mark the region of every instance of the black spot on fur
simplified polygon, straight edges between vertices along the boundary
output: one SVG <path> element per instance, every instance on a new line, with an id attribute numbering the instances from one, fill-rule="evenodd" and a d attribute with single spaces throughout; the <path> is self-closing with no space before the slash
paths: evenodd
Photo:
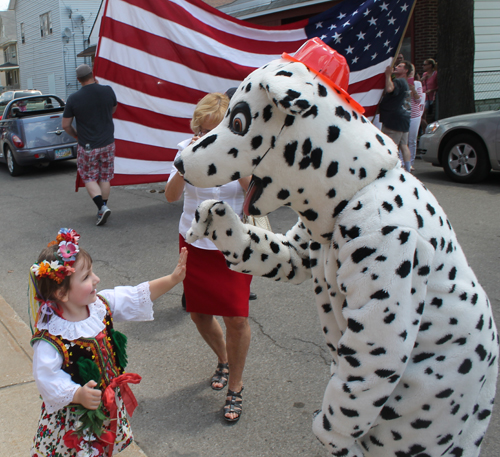
<path id="1" fill-rule="evenodd" d="M 448 388 L 444 390 L 435 395 L 436 398 L 447 398 L 451 396 L 453 394 L 454 390 L 450 388 Z"/>
<path id="2" fill-rule="evenodd" d="M 276 73 L 276 76 L 284 76 L 289 77 L 293 76 L 293 73 L 288 71 L 282 70 L 281 70 Z"/>
<path id="3" fill-rule="evenodd" d="M 321 84 L 318 84 L 318 95 L 321 97 L 326 97 L 327 95 L 327 91 L 326 87 Z"/>
<path id="4" fill-rule="evenodd" d="M 375 248 L 371 248 L 364 246 L 366 247 L 358 248 L 351 256 L 351 257 L 354 263 L 359 263 L 367 257 L 373 254 L 376 250 Z"/>
<path id="5" fill-rule="evenodd" d="M 413 360 L 414 363 L 419 363 L 427 359 L 431 358 L 436 354 L 432 353 L 423 352 L 414 356 L 412 360 Z"/>
<path id="6" fill-rule="evenodd" d="M 271 242 L 270 245 L 271 250 L 276 254 L 277 253 L 280 251 L 280 248 L 278 244 L 274 242 Z"/>
<path id="7" fill-rule="evenodd" d="M 469 373 L 472 368 L 472 361 L 469 359 L 465 359 L 460 366 L 458 370 L 459 373 L 464 375 L 468 373 Z"/>
<path id="8" fill-rule="evenodd" d="M 234 158 L 237 158 L 239 150 L 235 148 L 231 148 L 228 152 L 229 155 L 233 155 Z"/>
<path id="9" fill-rule="evenodd" d="M 329 126 L 328 128 L 327 141 L 328 143 L 332 143 L 338 139 L 340 135 L 340 131 L 339 127 L 335 126 Z"/>
<path id="10" fill-rule="evenodd" d="M 281 200 L 285 200 L 289 197 L 290 193 L 289 191 L 285 189 L 282 189 L 278 192 L 277 197 L 277 198 Z"/>
<path id="11" fill-rule="evenodd" d="M 312 151 L 311 156 L 311 161 L 314 169 L 318 169 L 321 165 L 323 152 L 321 148 L 316 148 Z"/>
<path id="12" fill-rule="evenodd" d="M 389 298 L 390 296 L 388 292 L 384 290 L 378 290 L 377 292 L 373 293 L 370 297 L 371 299 L 384 300 Z"/>
<path id="13" fill-rule="evenodd" d="M 291 115 L 287 115 L 285 119 L 284 126 L 287 127 L 292 126 L 295 120 L 295 116 Z"/>
<path id="14" fill-rule="evenodd" d="M 302 147 L 302 153 L 304 156 L 309 155 L 312 149 L 312 143 L 309 137 L 303 142 Z"/>
<path id="15" fill-rule="evenodd" d="M 231 177 L 231 180 L 234 181 L 238 180 L 241 177 L 239 172 L 235 172 Z"/>
<path id="16" fill-rule="evenodd" d="M 311 116 L 312 116 L 316 117 L 318 114 L 318 109 L 316 105 L 313 105 L 309 110 L 305 112 L 302 116 L 304 118 Z"/>
<path id="17" fill-rule="evenodd" d="M 342 106 L 337 106 L 335 111 L 335 115 L 346 120 L 347 121 L 351 121 L 351 116 L 349 112 L 345 110 Z"/>
<path id="18" fill-rule="evenodd" d="M 345 407 L 340 407 L 341 412 L 346 416 L 349 417 L 358 417 L 359 415 L 359 413 L 355 410 L 344 408 Z"/>
<path id="19" fill-rule="evenodd" d="M 354 226 L 349 229 L 342 225 L 340 225 L 339 229 L 340 227 L 341 234 L 344 239 L 347 237 L 353 239 L 357 238 L 360 234 L 360 230 L 358 226 Z"/>
<path id="20" fill-rule="evenodd" d="M 380 416 L 385 420 L 394 420 L 400 417 L 400 416 L 394 409 L 394 408 L 388 406 L 384 406 L 380 412 Z"/>
<path id="21" fill-rule="evenodd" d="M 209 176 L 213 175 L 217 173 L 217 170 L 215 164 L 210 164 L 207 171 L 208 176 Z"/>
<path id="22" fill-rule="evenodd" d="M 197 149 L 201 148 L 205 148 L 216 141 L 218 135 L 214 134 L 213 135 L 205 136 L 202 141 L 198 142 L 192 149 L 193 154 Z"/>
<path id="23" fill-rule="evenodd" d="M 253 138 L 252 137 L 251 143 L 252 149 L 255 150 L 259 147 L 260 147 L 263 141 L 263 137 L 259 135 Z"/>
<path id="24" fill-rule="evenodd" d="M 428 420 L 418 419 L 411 423 L 411 426 L 416 429 L 425 429 L 429 427 L 432 423 L 432 421 Z"/>
<path id="25" fill-rule="evenodd" d="M 376 138 L 379 142 L 381 145 L 385 145 L 385 143 L 383 138 L 380 134 L 376 134 Z"/>
<path id="26" fill-rule="evenodd" d="M 289 166 L 293 166 L 295 159 L 295 155 L 298 144 L 297 141 L 293 141 L 295 142 L 289 143 L 285 146 L 284 156 L 286 161 Z"/>
<path id="27" fill-rule="evenodd" d="M 338 173 L 338 162 L 334 161 L 332 161 L 329 166 L 326 173 L 327 178 L 330 178 L 334 176 Z"/>
<path id="28" fill-rule="evenodd" d="M 333 218 L 337 217 L 348 204 L 349 203 L 348 200 L 343 200 L 337 205 L 332 216 Z"/>
<path id="29" fill-rule="evenodd" d="M 381 229 L 383 236 L 387 235 L 393 231 L 398 227 L 394 226 L 386 226 Z"/>
<path id="30" fill-rule="evenodd" d="M 263 110 L 263 117 L 265 122 L 268 122 L 272 117 L 272 105 L 267 105 Z"/>
<path id="31" fill-rule="evenodd" d="M 312 221 L 316 220 L 318 216 L 318 213 L 311 209 L 308 209 L 308 210 L 301 212 L 298 213 L 307 219 L 307 220 Z"/>
<path id="32" fill-rule="evenodd" d="M 364 329 L 364 326 L 362 324 L 351 318 L 348 318 L 347 325 L 349 329 L 355 333 L 359 333 L 360 332 Z"/>
<path id="33" fill-rule="evenodd" d="M 250 257 L 253 252 L 253 250 L 249 247 L 248 247 L 244 250 L 243 254 L 242 259 L 244 262 L 248 261 Z"/>
<path id="34" fill-rule="evenodd" d="M 400 265 L 396 271 L 396 272 L 401 278 L 405 278 L 410 273 L 411 269 L 411 262 L 407 260 Z"/>

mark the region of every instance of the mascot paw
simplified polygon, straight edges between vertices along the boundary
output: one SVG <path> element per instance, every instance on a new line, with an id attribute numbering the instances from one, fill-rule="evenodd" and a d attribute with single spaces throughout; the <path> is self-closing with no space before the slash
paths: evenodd
<path id="1" fill-rule="evenodd" d="M 197 240 L 206 237 L 212 240 L 219 248 L 217 241 L 217 230 L 224 230 L 241 223 L 240 219 L 229 205 L 223 201 L 211 200 L 206 200 L 198 206 L 191 226 L 186 235 L 186 242 L 191 243 Z"/>

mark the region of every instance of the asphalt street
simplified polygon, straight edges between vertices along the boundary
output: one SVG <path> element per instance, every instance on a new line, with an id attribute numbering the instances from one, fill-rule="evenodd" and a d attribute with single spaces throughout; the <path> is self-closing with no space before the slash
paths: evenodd
<path id="1" fill-rule="evenodd" d="M 216 359 L 198 334 L 188 315 L 180 306 L 182 286 L 177 286 L 155 302 L 155 321 L 118 324 L 118 328 L 128 336 L 129 371 L 139 373 L 143 378 L 141 384 L 132 387 L 139 403 L 132 421 L 136 442 L 148 457 L 247 456 L 325 456 L 325 451 L 311 432 L 311 414 L 319 407 L 329 375 L 329 355 L 321 333 L 314 303 L 311 280 L 297 286 L 275 282 L 262 278 L 254 278 L 251 289 L 258 294 L 258 300 L 250 302 L 250 318 L 252 341 L 245 371 L 244 412 L 238 424 L 229 425 L 221 418 L 225 394 L 210 389 L 209 380 L 216 366 Z M 95 207 L 84 189 L 74 193 L 76 162 L 68 161 L 55 164 L 46 169 L 30 169 L 26 174 L 16 178 L 10 176 L 5 165 L 0 164 L 0 294 L 14 309 L 23 321 L 28 322 L 27 288 L 29 268 L 47 242 L 54 239 L 60 227 L 72 227 L 81 234 L 80 245 L 91 253 L 94 263 L 94 270 L 101 280 L 98 290 L 119 285 L 134 285 L 170 273 L 177 262 L 178 225 L 183 203 L 168 204 L 162 192 L 164 183 L 113 188 L 109 202 L 112 214 L 105 226 L 95 227 Z M 417 160 L 415 174 L 435 195 L 447 213 L 469 262 L 489 296 L 495 311 L 496 322 L 500 324 L 500 283 L 499 279 L 500 241 L 500 173 L 491 173 L 486 182 L 470 186 L 450 182 L 441 169 Z M 483 445 L 481 457 L 497 457 L 500 453 L 500 410 L 496 409 Z M 270 216 L 274 232 L 284 232 L 296 222 L 296 214 L 283 207 Z"/>

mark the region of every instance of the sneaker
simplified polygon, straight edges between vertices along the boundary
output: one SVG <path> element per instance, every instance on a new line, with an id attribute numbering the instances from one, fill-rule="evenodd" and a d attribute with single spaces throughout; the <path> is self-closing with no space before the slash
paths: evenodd
<path id="1" fill-rule="evenodd" d="M 103 205 L 97 214 L 97 220 L 96 224 L 97 226 L 104 225 L 106 222 L 108 218 L 111 213 L 111 210 L 105 205 Z"/>

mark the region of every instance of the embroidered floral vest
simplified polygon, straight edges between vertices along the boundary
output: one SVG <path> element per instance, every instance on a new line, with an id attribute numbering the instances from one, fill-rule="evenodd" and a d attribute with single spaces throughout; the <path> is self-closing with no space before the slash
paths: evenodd
<path id="1" fill-rule="evenodd" d="M 126 361 L 125 345 L 116 345 L 116 335 L 119 334 L 124 339 L 123 335 L 113 329 L 113 320 L 108 302 L 103 297 L 99 295 L 99 297 L 106 306 L 106 314 L 103 321 L 105 327 L 100 334 L 93 338 L 81 338 L 71 341 L 51 334 L 46 330 L 37 331 L 32 337 L 31 344 L 38 340 L 42 340 L 48 342 L 60 353 L 63 358 L 62 370 L 69 374 L 74 382 L 83 385 L 85 384 L 79 372 L 79 368 L 77 364 L 81 357 L 94 361 L 99 370 L 101 377 L 100 390 L 104 391 L 113 379 L 123 373 L 125 367 L 120 365 L 118 361 Z"/>

